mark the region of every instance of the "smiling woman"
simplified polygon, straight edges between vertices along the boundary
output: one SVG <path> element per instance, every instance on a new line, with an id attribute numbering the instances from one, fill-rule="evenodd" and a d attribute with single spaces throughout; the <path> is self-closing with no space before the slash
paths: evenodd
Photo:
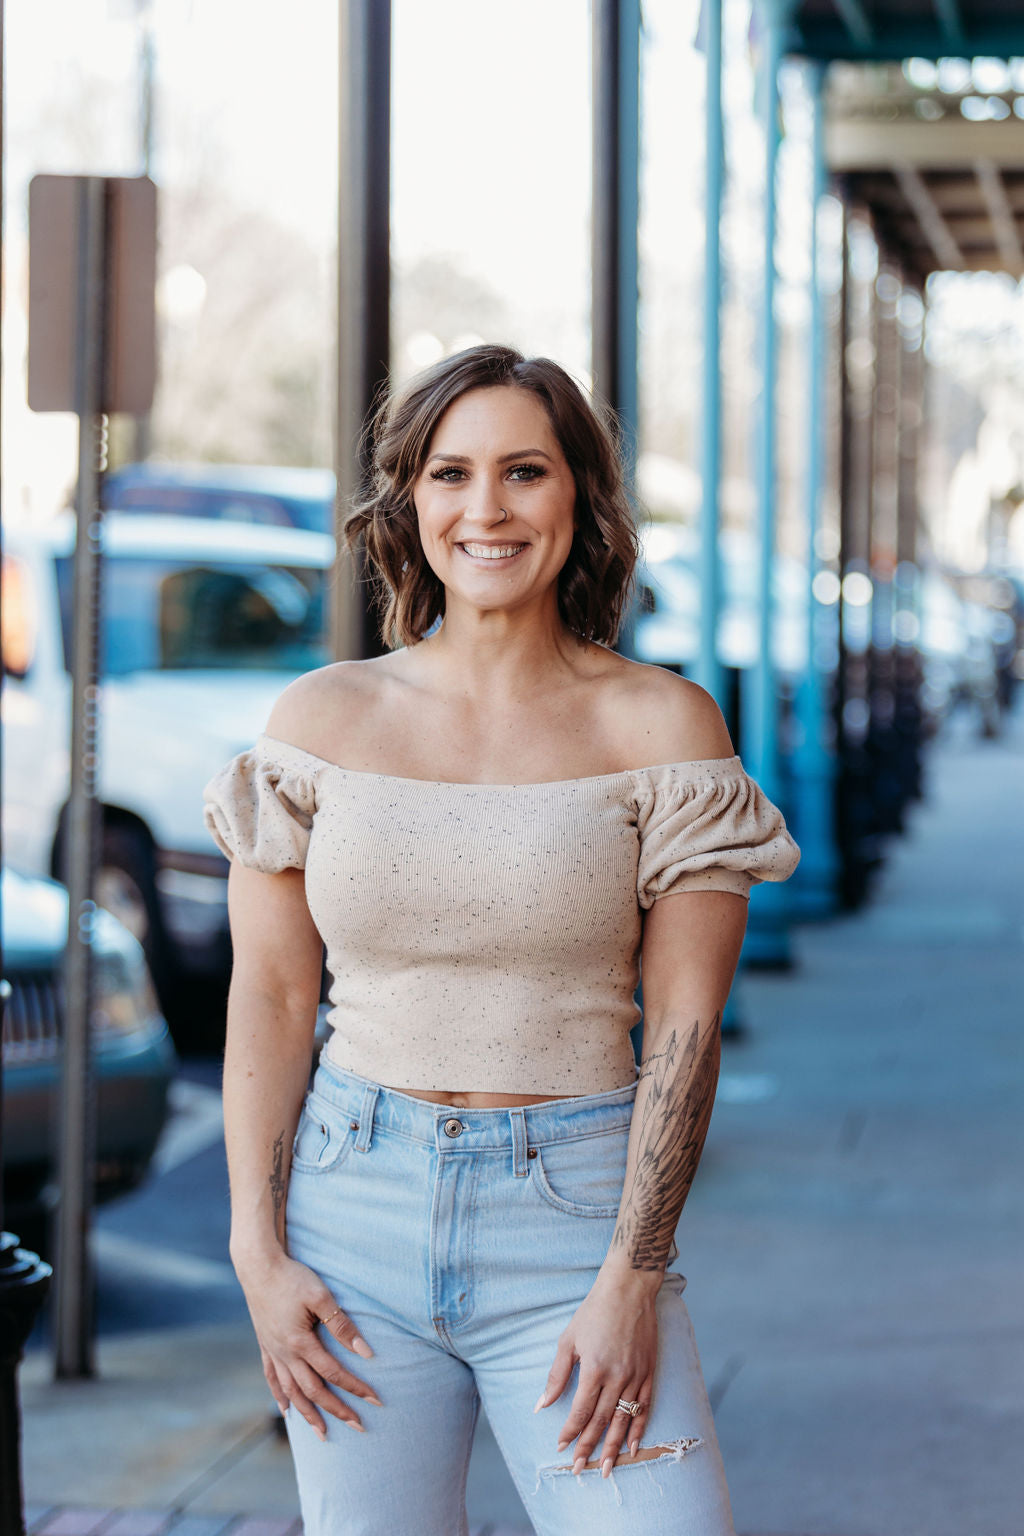
<path id="1" fill-rule="evenodd" d="M 420 374 L 399 398 L 383 405 L 374 424 L 375 476 L 371 494 L 347 519 L 344 532 L 351 548 L 362 539 L 371 560 L 388 643 L 416 644 L 447 610 L 447 578 L 457 570 L 456 553 L 468 570 L 490 559 L 502 573 L 527 565 L 520 593 L 546 591 L 564 625 L 589 640 L 613 642 L 629 599 L 638 546 L 633 514 L 625 491 L 614 418 L 596 402 L 589 402 L 563 368 L 545 358 L 527 359 L 510 347 L 478 346 L 446 359 Z"/>
<path id="2" fill-rule="evenodd" d="M 208 827 L 233 862 L 228 892 L 234 954 L 224 1073 L 225 1129 L 232 1189 L 232 1254 L 261 1343 L 267 1380 L 287 1416 L 307 1536 L 466 1536 L 465 1472 L 481 1400 L 538 1536 L 733 1536 L 728 1494 L 678 1271 L 674 1231 L 704 1145 L 719 1067 L 719 1023 L 739 954 L 751 884 L 788 876 L 798 855 L 780 814 L 742 768 L 716 703 L 697 685 L 612 650 L 632 580 L 638 546 L 615 437 L 601 411 L 556 363 L 483 344 L 437 363 L 384 408 L 375 423 L 373 492 L 346 520 L 349 543 L 363 542 L 378 581 L 390 653 L 316 669 L 285 688 L 258 743 L 224 767 L 206 789 Z M 309 1089 L 308 1064 L 325 944 L 331 981 L 328 1040 Z M 638 1076 L 631 1037 L 641 961 L 644 985 L 643 1062 Z M 364 1427 L 355 1402 L 374 1404 Z M 337 1429 L 366 1430 L 358 1444 Z"/>

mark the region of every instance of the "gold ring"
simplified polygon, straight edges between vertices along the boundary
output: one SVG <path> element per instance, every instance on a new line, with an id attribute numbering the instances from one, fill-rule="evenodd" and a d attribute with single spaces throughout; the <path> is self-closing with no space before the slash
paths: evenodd
<path id="1" fill-rule="evenodd" d="M 342 1308 L 339 1305 L 328 1317 L 319 1319 L 322 1324 L 326 1326 L 332 1321 L 334 1317 L 338 1315 L 342 1312 Z"/>
<path id="2" fill-rule="evenodd" d="M 615 1411 L 622 1411 L 634 1418 L 641 1410 L 641 1406 L 639 1402 L 626 1400 L 619 1398 Z"/>

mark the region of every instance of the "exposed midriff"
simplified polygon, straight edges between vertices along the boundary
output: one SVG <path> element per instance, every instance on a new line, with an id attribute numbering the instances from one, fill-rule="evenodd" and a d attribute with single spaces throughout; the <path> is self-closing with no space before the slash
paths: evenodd
<path id="1" fill-rule="evenodd" d="M 518 1107 L 545 1102 L 552 1099 L 573 1097 L 575 1095 L 561 1095 L 557 1094 L 535 1095 L 492 1093 L 472 1091 L 462 1093 L 437 1090 L 401 1088 L 383 1084 L 385 1088 L 413 1097 L 449 1107 L 477 1109 L 481 1108 Z"/>

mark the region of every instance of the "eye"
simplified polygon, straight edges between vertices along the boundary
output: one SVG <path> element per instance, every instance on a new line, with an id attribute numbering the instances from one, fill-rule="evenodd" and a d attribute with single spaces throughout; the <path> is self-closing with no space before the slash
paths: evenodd
<path id="1" fill-rule="evenodd" d="M 463 476 L 464 471 L 454 465 L 446 465 L 432 470 L 429 475 L 432 480 L 450 484 L 457 483 L 457 478 Z"/>
<path id="2" fill-rule="evenodd" d="M 509 471 L 510 475 L 517 478 L 520 483 L 526 483 L 544 476 L 546 472 L 543 467 L 535 463 L 525 463 L 511 467 Z"/>

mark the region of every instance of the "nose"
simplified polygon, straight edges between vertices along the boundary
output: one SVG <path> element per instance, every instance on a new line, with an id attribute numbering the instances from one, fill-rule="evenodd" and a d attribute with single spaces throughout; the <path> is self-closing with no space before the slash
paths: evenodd
<path id="1" fill-rule="evenodd" d="M 506 520 L 502 504 L 502 492 L 498 483 L 479 478 L 474 484 L 463 511 L 463 520 L 482 528 L 489 528 Z"/>

